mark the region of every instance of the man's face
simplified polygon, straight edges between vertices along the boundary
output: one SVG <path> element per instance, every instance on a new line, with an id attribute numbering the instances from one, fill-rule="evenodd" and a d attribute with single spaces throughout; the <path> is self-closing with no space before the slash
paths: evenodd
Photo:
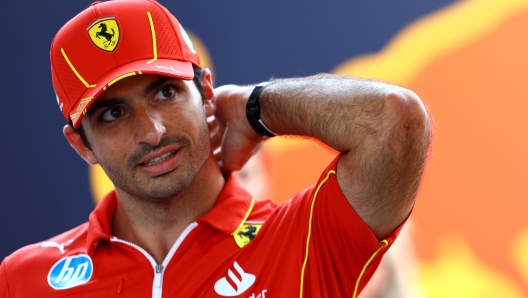
<path id="1" fill-rule="evenodd" d="M 158 202 L 162 202 L 177 195 L 189 186 L 210 154 L 209 132 L 206 117 L 212 114 L 209 101 L 204 105 L 201 97 L 193 82 L 152 75 L 139 75 L 120 80 L 103 92 L 90 108 L 82 123 L 93 154 L 117 189 L 121 190 L 137 198 Z"/>

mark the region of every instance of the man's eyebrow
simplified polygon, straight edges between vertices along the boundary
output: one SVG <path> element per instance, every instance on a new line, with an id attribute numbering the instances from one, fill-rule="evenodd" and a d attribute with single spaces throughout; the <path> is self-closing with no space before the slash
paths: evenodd
<path id="1" fill-rule="evenodd" d="M 92 112 L 102 108 L 105 108 L 115 106 L 121 104 L 126 101 L 122 98 L 116 97 L 117 98 L 113 98 L 106 100 L 102 101 L 98 101 L 96 100 L 89 109 L 89 113 L 90 111 Z"/>
<path id="2" fill-rule="evenodd" d="M 144 94 L 145 98 L 150 92 L 162 85 L 167 81 L 171 79 L 173 79 L 172 78 L 164 76 L 152 82 L 145 88 L 143 96 Z"/>
<path id="3" fill-rule="evenodd" d="M 106 108 L 118 105 L 123 103 L 127 101 L 124 98 L 120 97 L 114 97 L 116 98 L 112 98 L 102 101 L 98 101 L 96 100 L 91 106 L 88 112 L 92 112 L 98 110 L 96 109 Z M 164 83 L 173 78 L 167 77 L 162 77 L 152 82 L 145 88 L 144 92 L 144 96 L 146 96 L 153 90 L 164 84 Z"/>

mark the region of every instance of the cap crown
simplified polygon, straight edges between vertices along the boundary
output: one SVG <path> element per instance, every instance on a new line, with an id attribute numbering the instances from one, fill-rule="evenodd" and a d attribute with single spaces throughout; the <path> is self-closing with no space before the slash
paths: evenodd
<path id="1" fill-rule="evenodd" d="M 59 106 L 65 118 L 77 126 L 87 109 L 99 94 L 118 80 L 124 77 L 149 73 L 171 76 L 188 80 L 193 78 L 192 65 L 200 67 L 200 60 L 187 34 L 176 18 L 165 8 L 154 0 L 115 0 L 104 2 L 96 2 L 73 18 L 60 29 L 53 40 L 50 53 L 52 80 Z"/>

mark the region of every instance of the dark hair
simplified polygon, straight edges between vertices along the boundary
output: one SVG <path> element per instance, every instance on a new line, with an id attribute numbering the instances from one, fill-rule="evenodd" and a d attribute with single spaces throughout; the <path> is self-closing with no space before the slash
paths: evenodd
<path id="1" fill-rule="evenodd" d="M 204 69 L 194 66 L 193 67 L 194 74 L 193 81 L 202 99 L 202 103 L 205 103 L 205 96 L 202 84 L 201 85 L 201 80 L 203 77 L 204 73 Z M 86 137 L 86 135 L 82 126 L 81 122 L 77 128 L 73 127 L 71 120 L 70 121 L 70 125 L 73 129 L 74 132 L 80 135 L 82 142 L 84 146 L 91 150 L 91 146 L 89 142 Z"/>
<path id="2" fill-rule="evenodd" d="M 86 135 L 82 126 L 82 123 L 79 123 L 79 126 L 76 128 L 74 128 L 70 120 L 70 125 L 75 133 L 79 134 L 81 138 L 83 145 L 89 149 L 92 150 L 89 142 L 86 137 Z"/>
<path id="3" fill-rule="evenodd" d="M 194 75 L 193 80 L 194 83 L 201 96 L 203 104 L 204 102 L 205 104 L 205 95 L 203 89 L 203 87 L 201 83 L 201 79 L 203 78 L 205 70 L 201 68 L 193 66 Z"/>

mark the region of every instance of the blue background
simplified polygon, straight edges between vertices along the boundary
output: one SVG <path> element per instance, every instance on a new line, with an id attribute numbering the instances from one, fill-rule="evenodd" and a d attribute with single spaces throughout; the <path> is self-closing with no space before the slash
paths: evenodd
<path id="1" fill-rule="evenodd" d="M 0 155 L 2 162 L 0 173 L 0 260 L 24 245 L 42 241 L 85 222 L 94 206 L 89 189 L 87 165 L 70 147 L 61 132 L 65 122 L 57 106 L 49 69 L 49 48 L 56 31 L 67 21 L 91 3 L 87 1 L 56 0 L 44 1 L 18 0 L 14 1 L 2 1 L 0 12 L 1 44 L 0 81 L 2 93 L 0 103 Z M 412 21 L 453 2 L 449 0 L 417 0 L 401 1 L 387 0 L 367 1 L 337 0 L 331 1 L 311 0 L 296 1 L 214 0 L 193 1 L 161 1 L 180 21 L 185 27 L 194 33 L 205 43 L 213 59 L 217 85 L 230 83 L 241 84 L 257 83 L 275 77 L 305 76 L 329 71 L 344 61 L 357 55 L 380 50 L 392 36 Z"/>

